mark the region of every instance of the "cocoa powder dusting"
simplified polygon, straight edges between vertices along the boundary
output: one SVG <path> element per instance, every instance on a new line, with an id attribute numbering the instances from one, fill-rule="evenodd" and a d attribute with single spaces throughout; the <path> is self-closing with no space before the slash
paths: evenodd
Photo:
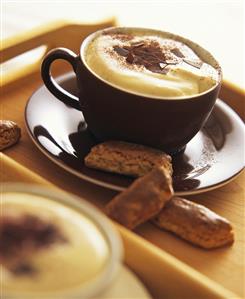
<path id="1" fill-rule="evenodd" d="M 37 271 L 30 263 L 26 262 L 21 262 L 14 267 L 10 269 L 13 274 L 17 276 L 32 276 L 37 274 Z"/>
<path id="2" fill-rule="evenodd" d="M 133 39 L 134 37 L 134 36 L 130 34 L 116 33 L 111 33 L 110 31 L 106 31 L 102 33 L 104 34 L 102 35 L 109 35 L 114 39 L 115 39 L 119 40 L 123 42 L 125 41 L 129 41 Z"/>
<path id="3" fill-rule="evenodd" d="M 6 265 L 9 270 L 18 275 L 21 274 L 34 273 L 32 266 L 27 263 L 23 264 L 23 260 L 29 257 L 35 252 L 48 247 L 53 244 L 59 242 L 67 242 L 66 238 L 61 233 L 57 227 L 53 223 L 46 222 L 39 218 L 28 214 L 17 217 L 5 216 L 0 219 L 0 262 Z"/>

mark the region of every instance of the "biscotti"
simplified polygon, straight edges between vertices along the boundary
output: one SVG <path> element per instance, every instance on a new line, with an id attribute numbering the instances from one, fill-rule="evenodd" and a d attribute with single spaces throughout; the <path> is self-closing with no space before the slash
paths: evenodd
<path id="1" fill-rule="evenodd" d="M 155 149 L 140 145 L 125 142 L 117 141 L 109 141 L 97 145 L 92 148 L 90 152 L 85 159 L 85 165 L 88 167 L 102 170 L 126 175 L 136 177 L 142 176 L 146 174 L 150 171 L 155 167 L 164 167 L 169 173 L 171 176 L 172 172 L 171 157 L 163 152 Z"/>
<path id="2" fill-rule="evenodd" d="M 159 227 L 174 233 L 184 239 L 194 244 L 207 249 L 216 248 L 233 243 L 234 239 L 234 233 L 231 224 L 224 218 L 211 211 L 207 208 L 203 206 L 179 197 L 173 197 L 170 201 L 169 200 L 161 211 L 152 221 Z"/>
<path id="3" fill-rule="evenodd" d="M 0 150 L 2 150 L 11 146 L 19 141 L 21 134 L 21 130 L 17 124 L 15 122 L 7 120 L 0 120 Z"/>
<path id="4" fill-rule="evenodd" d="M 171 177 L 164 167 L 155 168 L 146 175 L 142 177 L 135 180 L 130 187 L 118 195 L 107 205 L 106 210 L 107 215 L 118 222 L 130 229 L 134 228 L 138 225 L 148 220 L 160 212 L 168 200 L 172 197 L 173 193 L 172 185 L 172 181 Z"/>

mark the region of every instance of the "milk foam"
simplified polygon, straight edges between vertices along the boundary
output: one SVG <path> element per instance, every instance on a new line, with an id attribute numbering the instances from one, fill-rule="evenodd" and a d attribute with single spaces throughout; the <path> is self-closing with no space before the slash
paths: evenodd
<path id="1" fill-rule="evenodd" d="M 183 59 L 179 59 L 179 63 L 175 65 L 169 65 L 167 74 L 161 74 L 150 71 L 146 67 L 133 64 L 127 63 L 125 58 L 117 53 L 114 49 L 115 46 L 126 47 L 133 43 L 145 41 L 150 41 L 158 42 L 164 51 L 175 48 L 180 49 L 186 59 L 194 61 L 202 61 L 190 47 L 183 43 L 172 39 L 160 33 L 156 34 L 142 30 L 137 30 L 135 34 L 126 36 L 119 34 L 102 34 L 98 36 L 88 45 L 85 56 L 88 65 L 98 76 L 112 84 L 132 92 L 143 94 L 147 96 L 151 96 L 173 98 L 180 98 L 184 96 L 200 94 L 216 85 L 219 78 L 219 73 L 214 67 L 204 61 L 199 69 L 187 63 Z M 167 53 L 173 55 L 172 53 Z"/>

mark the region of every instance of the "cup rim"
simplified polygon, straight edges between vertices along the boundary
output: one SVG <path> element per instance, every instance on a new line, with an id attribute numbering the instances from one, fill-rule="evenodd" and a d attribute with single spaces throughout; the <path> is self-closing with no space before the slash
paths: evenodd
<path id="1" fill-rule="evenodd" d="M 89 72 L 93 74 L 96 78 L 108 85 L 116 89 L 132 95 L 139 96 L 143 98 L 151 99 L 166 100 L 187 100 L 194 99 L 207 94 L 211 92 L 217 88 L 221 84 L 222 80 L 222 69 L 219 63 L 210 52 L 198 44 L 189 39 L 179 35 L 166 31 L 159 30 L 150 28 L 140 27 L 113 26 L 115 27 L 110 27 L 98 30 L 99 31 L 94 32 L 86 37 L 83 41 L 80 47 L 80 58 L 82 62 Z M 202 51 L 215 62 L 216 67 L 215 68 L 218 73 L 218 79 L 215 85 L 201 93 L 196 94 L 192 95 L 188 95 L 172 97 L 168 97 L 153 95 L 147 95 L 143 93 L 132 91 L 117 85 L 103 78 L 90 68 L 86 61 L 85 56 L 86 49 L 91 41 L 103 32 L 107 32 L 113 30 L 145 30 L 149 32 L 158 33 L 163 34 L 178 41 L 193 45 L 193 47 L 198 48 Z"/>
<path id="2" fill-rule="evenodd" d="M 108 245 L 110 252 L 107 262 L 102 270 L 96 276 L 84 286 L 62 291 L 53 292 L 44 292 L 37 295 L 40 296 L 50 296 L 55 299 L 69 298 L 70 295 L 73 298 L 90 298 L 103 292 L 113 281 L 120 269 L 124 255 L 122 241 L 119 234 L 107 218 L 97 207 L 84 200 L 84 199 L 64 191 L 53 188 L 50 188 L 34 184 L 26 183 L 11 183 L 3 183 L 1 189 L 1 193 L 11 192 L 26 193 L 37 195 L 59 203 L 83 214 L 95 224 L 100 231 Z M 33 295 L 35 298 L 36 294 L 30 292 L 24 293 L 24 292 L 19 295 L 13 294 L 14 298 L 23 298 L 23 297 L 27 298 Z M 12 296 L 11 293 L 9 299 Z"/>

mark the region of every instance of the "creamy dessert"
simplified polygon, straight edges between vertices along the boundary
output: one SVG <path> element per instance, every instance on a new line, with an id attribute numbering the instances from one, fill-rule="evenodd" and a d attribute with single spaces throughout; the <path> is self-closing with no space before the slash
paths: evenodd
<path id="1" fill-rule="evenodd" d="M 30 295 L 33 299 L 44 294 L 48 294 L 53 298 L 57 293 L 68 294 L 72 294 L 85 286 L 95 279 L 99 273 L 104 270 L 110 254 L 110 249 L 107 241 L 103 234 L 95 223 L 87 216 L 75 210 L 56 201 L 37 195 L 24 193 L 10 192 L 2 193 L 1 203 L 0 238 L 0 264 L 2 276 L 1 280 L 1 284 L 4 296 L 8 297 L 10 296 L 23 298 L 22 294 Z"/>
<path id="2" fill-rule="evenodd" d="M 116 30 L 106 30 L 102 34 L 98 35 L 88 44 L 85 55 L 86 62 L 91 69 L 93 71 L 104 80 L 118 87 L 133 92 L 151 96 L 173 98 L 200 94 L 210 89 L 217 84 L 220 74 L 211 55 L 210 56 L 195 44 L 180 38 L 177 40 L 171 38 L 171 34 L 143 29 L 131 29 L 125 30 L 120 29 Z"/>

